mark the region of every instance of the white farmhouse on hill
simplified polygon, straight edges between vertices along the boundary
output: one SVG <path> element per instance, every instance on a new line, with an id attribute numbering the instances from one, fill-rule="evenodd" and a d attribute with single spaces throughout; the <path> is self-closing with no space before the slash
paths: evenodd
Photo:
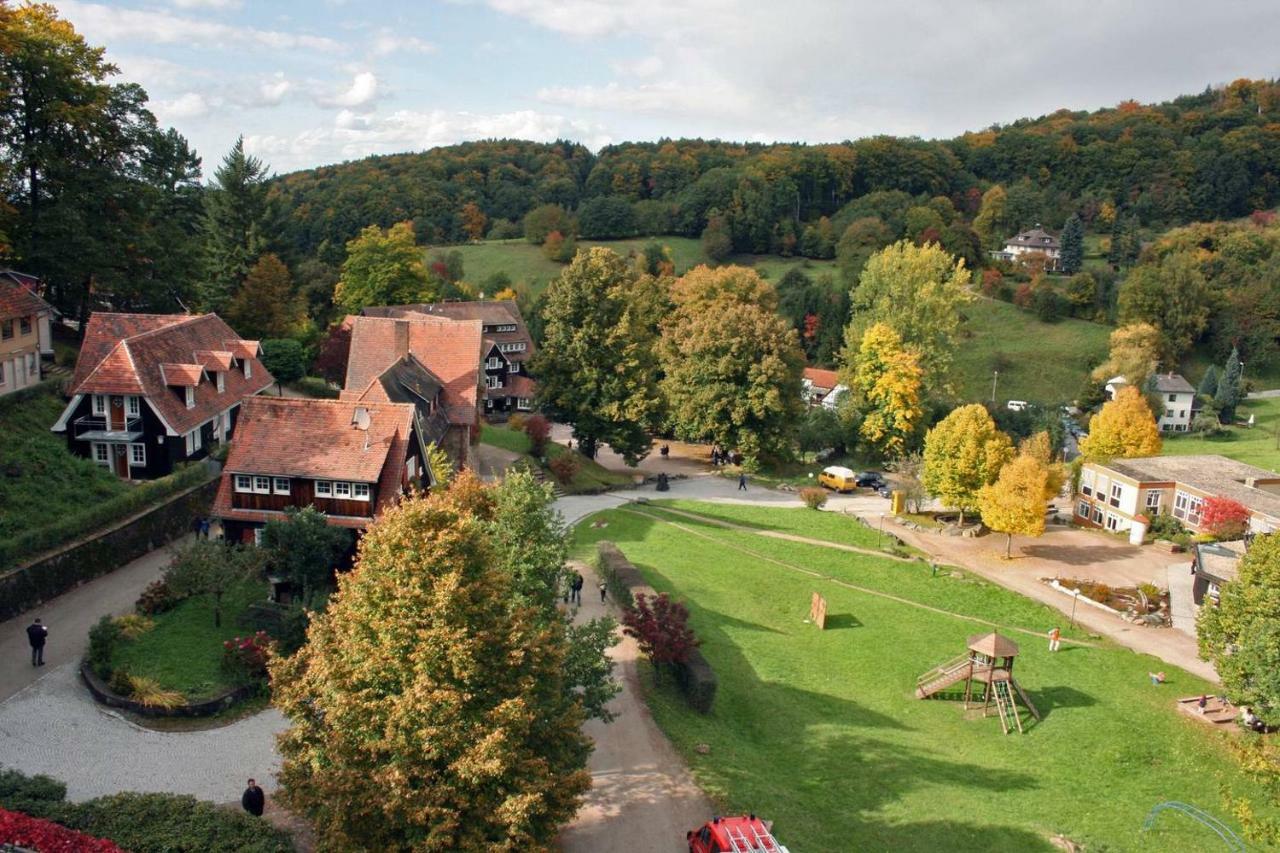
<path id="1" fill-rule="evenodd" d="M 1163 411 L 1159 413 L 1157 420 L 1158 429 L 1163 432 L 1188 432 L 1193 418 L 1196 390 L 1182 375 L 1171 373 L 1155 375 L 1155 392 L 1159 397 L 1163 405 Z M 1105 388 L 1107 399 L 1114 399 L 1116 392 L 1128 382 L 1123 376 L 1116 376 L 1107 381 Z"/>
<path id="2" fill-rule="evenodd" d="M 1045 256 L 1045 268 L 1055 272 L 1060 266 L 1061 245 L 1058 238 L 1045 230 L 1037 223 L 1035 227 L 1021 232 L 1007 240 L 1002 250 L 994 251 L 990 254 L 995 258 L 1008 261 L 1026 260 L 1029 255 L 1038 254 Z"/>

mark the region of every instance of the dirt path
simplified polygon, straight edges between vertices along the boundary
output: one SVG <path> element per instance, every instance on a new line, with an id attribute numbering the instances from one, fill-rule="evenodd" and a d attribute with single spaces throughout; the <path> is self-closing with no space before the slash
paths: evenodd
<path id="1" fill-rule="evenodd" d="M 714 815 L 712 804 L 695 784 L 684 762 L 654 722 L 641 694 L 637 669 L 641 663 L 635 641 L 625 637 L 611 652 L 622 691 L 609 706 L 617 717 L 611 724 L 589 721 L 584 730 L 596 743 L 588 766 L 593 784 L 576 818 L 561 834 L 560 847 L 569 853 L 595 853 L 612 850 L 663 853 L 683 849 L 685 833 Z M 597 578 L 589 566 L 577 562 L 570 565 L 584 575 L 583 605 L 575 615 L 576 622 L 618 612 L 611 604 L 600 604 Z"/>

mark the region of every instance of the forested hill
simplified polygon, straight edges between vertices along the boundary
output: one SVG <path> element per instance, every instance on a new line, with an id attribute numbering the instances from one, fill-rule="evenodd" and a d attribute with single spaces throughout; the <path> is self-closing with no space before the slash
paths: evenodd
<path id="1" fill-rule="evenodd" d="M 1077 211 L 1087 223 L 1107 205 L 1149 226 L 1231 218 L 1280 202 L 1280 82 L 1244 80 L 1156 105 L 1125 104 L 1091 112 L 1065 111 L 940 141 L 883 136 L 830 145 L 743 144 L 695 139 L 612 145 L 595 154 L 573 142 L 545 144 L 508 140 L 474 142 L 420 153 L 377 157 L 280 176 L 272 186 L 286 216 L 286 237 L 293 250 L 340 262 L 345 242 L 366 225 L 411 220 L 423 242 L 455 242 L 477 234 L 513 235 L 515 223 L 537 205 L 554 204 L 573 210 L 594 203 L 590 218 L 600 237 L 652 233 L 700 235 L 715 208 L 728 218 L 736 251 L 784 251 L 800 239 L 805 224 L 832 217 L 853 200 L 877 191 L 899 191 L 918 197 L 946 196 L 961 215 L 975 216 L 985 189 L 1000 183 L 1008 193 L 1012 228 L 1039 221 L 1056 227 Z"/>

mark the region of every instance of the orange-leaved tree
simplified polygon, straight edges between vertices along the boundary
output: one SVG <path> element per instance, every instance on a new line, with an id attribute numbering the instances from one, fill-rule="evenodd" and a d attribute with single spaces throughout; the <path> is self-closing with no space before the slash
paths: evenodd
<path id="1" fill-rule="evenodd" d="M 1048 466 L 1032 455 L 1020 454 L 1002 468 L 996 482 L 980 488 L 977 498 L 983 522 L 993 530 L 1006 534 L 1006 559 L 1011 558 L 1011 543 L 1013 534 L 1036 537 L 1043 533 L 1045 524 L 1046 495 L 1050 478 Z"/>
<path id="2" fill-rule="evenodd" d="M 1079 443 L 1081 452 L 1089 460 L 1102 460 L 1114 458 L 1132 458 L 1158 455 L 1162 447 L 1161 437 L 1148 403 L 1138 388 L 1127 385 L 1118 389 L 1113 400 L 1107 402 L 1089 423 L 1089 435 Z"/>

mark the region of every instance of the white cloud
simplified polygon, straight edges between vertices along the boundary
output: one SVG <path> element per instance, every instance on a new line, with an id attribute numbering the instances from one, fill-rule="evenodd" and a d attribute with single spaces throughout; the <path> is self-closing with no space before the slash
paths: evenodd
<path id="1" fill-rule="evenodd" d="M 318 105 L 323 107 L 362 108 L 368 109 L 374 104 L 379 95 L 379 82 L 377 77 L 372 71 L 362 71 L 355 74 L 350 85 L 342 91 L 334 93 L 321 93 L 316 95 L 315 100 Z"/>
<path id="2" fill-rule="evenodd" d="M 60 12 L 94 43 L 114 44 L 118 42 L 133 41 L 155 44 L 176 44 L 189 48 L 247 49 L 266 48 L 277 50 L 303 49 L 336 52 L 344 49 L 340 43 L 326 37 L 237 26 L 177 15 L 158 9 L 145 11 L 118 8 L 75 0 L 62 0 L 56 4 Z"/>
<path id="3" fill-rule="evenodd" d="M 371 45 L 371 51 L 374 56 L 381 57 L 403 52 L 408 53 L 427 54 L 435 51 L 435 45 L 418 37 L 399 34 L 388 28 L 383 28 L 374 35 Z"/>
<path id="4" fill-rule="evenodd" d="M 206 9 L 223 10 L 238 9 L 243 6 L 243 0 L 171 0 L 172 4 L 182 9 Z"/>
<path id="5" fill-rule="evenodd" d="M 159 118 L 165 121 L 199 118 L 209 114 L 212 108 L 210 101 L 202 94 L 195 92 L 187 92 L 171 100 L 155 102 L 153 106 L 156 114 Z"/>
<path id="6" fill-rule="evenodd" d="M 286 78 L 283 72 L 276 72 L 273 76 L 259 82 L 257 88 L 257 106 L 274 106 L 280 104 L 293 87 L 291 82 Z"/>

